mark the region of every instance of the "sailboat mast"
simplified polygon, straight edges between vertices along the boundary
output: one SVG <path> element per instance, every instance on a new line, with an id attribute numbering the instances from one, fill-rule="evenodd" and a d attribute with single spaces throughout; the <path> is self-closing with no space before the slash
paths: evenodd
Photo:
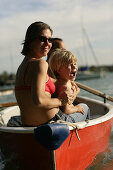
<path id="1" fill-rule="evenodd" d="M 89 39 L 88 34 L 87 34 L 85 29 L 82 24 L 82 29 L 86 38 L 90 49 L 94 58 L 97 65 L 99 65 L 99 63 L 97 59 L 97 57 L 95 53 L 91 43 Z"/>

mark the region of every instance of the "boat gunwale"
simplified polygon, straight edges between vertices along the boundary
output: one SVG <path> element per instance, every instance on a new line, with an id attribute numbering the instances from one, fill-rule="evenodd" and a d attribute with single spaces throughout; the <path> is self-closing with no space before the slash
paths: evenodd
<path id="1" fill-rule="evenodd" d="M 92 101 L 99 104 L 104 106 L 105 107 L 109 110 L 106 114 L 97 118 L 91 120 L 85 121 L 74 123 L 72 123 L 72 125 L 74 124 L 78 130 L 81 129 L 91 126 L 93 126 L 104 122 L 109 120 L 113 118 L 113 107 L 112 105 L 108 103 L 104 103 L 101 101 L 93 99 L 91 99 L 87 97 L 81 97 L 80 95 L 80 98 Z M 0 128 L 0 132 L 16 133 L 24 133 L 28 134 L 30 133 L 34 133 L 34 128 L 37 128 L 35 127 L 11 127 L 1 126 Z M 74 126 L 68 125 L 69 126 L 69 130 L 73 130 L 76 128 L 72 127 Z M 16 107 L 18 106 L 13 106 L 9 108 L 6 109 L 11 109 L 15 107 Z M 0 113 L 1 114 L 2 114 L 2 110 Z"/>

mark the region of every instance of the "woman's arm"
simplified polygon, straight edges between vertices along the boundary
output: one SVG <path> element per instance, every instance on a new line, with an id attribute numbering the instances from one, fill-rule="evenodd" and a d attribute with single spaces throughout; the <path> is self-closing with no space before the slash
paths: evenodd
<path id="1" fill-rule="evenodd" d="M 32 86 L 32 97 L 34 104 L 38 106 L 38 107 L 42 107 L 46 109 L 58 108 L 58 107 L 63 105 L 64 104 L 64 100 L 62 103 L 60 99 L 56 98 L 51 98 L 50 94 L 47 94 L 45 91 L 45 86 L 47 75 L 48 65 L 46 61 L 42 60 L 35 60 L 35 62 L 34 60 L 32 64 L 33 66 Z"/>
<path id="2" fill-rule="evenodd" d="M 72 87 L 70 91 L 70 88 L 66 85 L 61 84 L 63 83 L 59 83 L 57 80 L 56 85 L 57 96 L 58 98 L 61 94 L 62 93 L 68 92 L 67 93 L 67 94 L 71 94 L 72 95 L 72 99 L 70 103 L 69 102 L 65 104 L 65 105 L 60 107 L 60 108 L 62 111 L 63 112 L 67 114 L 71 114 L 77 112 L 85 113 L 84 112 L 84 110 L 82 106 L 78 105 L 74 106 L 73 103 L 74 100 L 76 99 L 77 95 L 79 92 L 80 91 L 78 87 L 75 83 L 76 82 L 71 82 Z"/>

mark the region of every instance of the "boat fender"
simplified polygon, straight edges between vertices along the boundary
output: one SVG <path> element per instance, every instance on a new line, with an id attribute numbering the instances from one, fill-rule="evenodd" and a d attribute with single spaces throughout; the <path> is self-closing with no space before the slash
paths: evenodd
<path id="1" fill-rule="evenodd" d="M 61 145 L 66 139 L 69 135 L 70 131 L 68 125 L 64 124 L 46 124 L 42 125 L 34 129 L 34 134 L 36 141 L 37 141 L 42 145 L 50 150 L 54 150 L 59 148 Z"/>

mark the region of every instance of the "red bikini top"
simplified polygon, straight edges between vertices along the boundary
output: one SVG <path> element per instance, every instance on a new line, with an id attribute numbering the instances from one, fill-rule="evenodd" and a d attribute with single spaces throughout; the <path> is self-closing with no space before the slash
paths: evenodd
<path id="1" fill-rule="evenodd" d="M 50 77 L 48 78 L 50 79 L 46 82 L 45 87 L 45 91 L 51 93 L 49 94 L 53 94 L 55 91 L 55 86 Z M 15 86 L 15 90 L 31 90 L 31 86 L 27 85 L 23 85 L 25 86 Z"/>
<path id="2" fill-rule="evenodd" d="M 49 94 L 53 94 L 55 91 L 55 86 L 50 77 L 49 76 L 48 74 L 49 79 L 48 80 L 45 85 L 45 91 L 51 93 Z M 20 86 L 15 86 L 15 90 L 31 90 L 31 86 L 29 85 L 25 85 L 25 79 L 26 71 L 28 70 L 29 62 L 28 62 L 26 67 L 25 70 L 23 79 L 24 83 L 24 85 Z"/>
<path id="3" fill-rule="evenodd" d="M 49 94 L 53 94 L 55 91 L 55 86 L 50 77 L 49 76 L 49 80 L 46 82 L 45 87 L 45 91 L 51 93 Z"/>

